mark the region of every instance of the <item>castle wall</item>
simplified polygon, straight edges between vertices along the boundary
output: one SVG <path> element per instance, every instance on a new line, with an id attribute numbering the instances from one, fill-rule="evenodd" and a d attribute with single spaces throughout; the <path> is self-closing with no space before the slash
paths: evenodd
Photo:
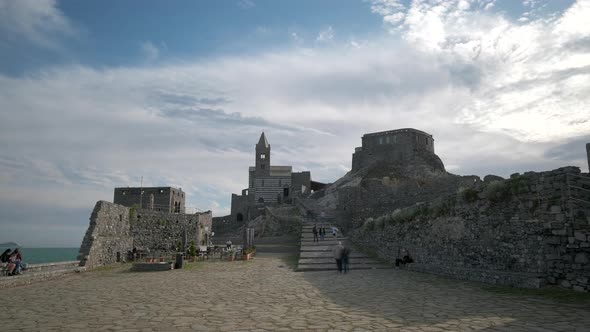
<path id="1" fill-rule="evenodd" d="M 130 227 L 130 221 L 129 208 L 104 201 L 98 201 L 95 206 L 91 215 L 89 226 L 84 237 L 79 253 L 80 266 L 85 266 L 89 268 L 115 263 L 116 261 L 116 253 L 119 252 L 123 255 L 133 247 L 133 238 Z"/>
<path id="2" fill-rule="evenodd" d="M 434 153 L 434 140 L 431 135 L 421 131 L 413 129 L 400 129 L 385 132 L 366 134 L 362 137 L 362 146 L 355 149 L 352 158 L 352 170 L 356 171 L 360 169 L 376 162 L 382 161 L 394 163 L 406 162 L 418 158 L 429 159 L 433 159 L 429 164 L 436 170 L 444 171 L 444 166 L 442 162 Z"/>
<path id="3" fill-rule="evenodd" d="M 399 257 L 404 247 L 416 262 L 406 267 L 413 270 L 490 283 L 526 287 L 537 287 L 547 284 L 555 284 L 578 291 L 590 292 L 590 194 L 581 188 L 590 189 L 590 179 L 586 173 L 581 178 L 579 168 L 567 167 L 552 171 L 539 173 L 529 172 L 495 184 L 477 187 L 469 200 L 460 195 L 448 197 L 445 201 L 430 205 L 429 212 L 418 212 L 414 218 L 386 217 L 376 218 L 365 224 L 349 236 L 357 245 L 391 262 Z M 432 213 L 437 206 L 439 216 Z M 401 210 L 408 216 L 409 210 Z"/>
<path id="4" fill-rule="evenodd" d="M 104 201 L 97 202 L 90 218 L 90 223 L 80 249 L 79 257 L 80 265 L 92 268 L 99 266 L 115 263 L 118 251 L 122 259 L 126 259 L 126 254 L 135 247 L 144 250 L 149 250 L 152 254 L 169 253 L 174 252 L 179 239 L 184 241 L 185 232 L 187 237 L 187 245 L 194 239 L 196 245 L 206 244 L 212 230 L 212 216 L 211 211 L 195 214 L 186 214 L 170 213 L 131 208 Z"/>
<path id="5" fill-rule="evenodd" d="M 292 182 L 291 186 L 293 191 L 295 192 L 308 193 L 311 191 L 311 175 L 309 171 L 304 171 L 302 172 L 296 172 L 292 173 Z M 305 187 L 305 191 L 302 191 L 302 187 Z"/>
<path id="6" fill-rule="evenodd" d="M 188 246 L 193 239 L 196 245 L 206 245 L 207 236 L 212 230 L 212 215 L 211 211 L 194 214 L 174 214 L 148 210 L 137 210 L 131 217 L 131 230 L 133 237 L 133 246 L 139 249 L 161 252 L 174 252 L 180 239 L 184 244 L 185 234 L 187 241 L 185 245 Z"/>
<path id="7" fill-rule="evenodd" d="M 175 203 L 180 204 L 180 213 L 184 213 L 185 209 L 185 194 L 179 189 L 168 187 L 149 187 L 143 188 L 135 187 L 131 188 L 127 187 L 115 188 L 113 203 L 129 207 L 136 206 L 145 209 L 152 209 L 158 211 L 168 212 L 172 213 L 175 212 Z"/>

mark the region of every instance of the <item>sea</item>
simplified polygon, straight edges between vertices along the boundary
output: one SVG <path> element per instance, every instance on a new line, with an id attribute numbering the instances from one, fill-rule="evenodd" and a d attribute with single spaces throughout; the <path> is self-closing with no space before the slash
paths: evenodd
<path id="1" fill-rule="evenodd" d="M 22 253 L 23 261 L 28 264 L 36 264 L 57 262 L 68 261 L 75 261 L 78 255 L 79 248 L 26 248 L 19 247 L 19 251 Z M 4 252 L 7 248 L 8 249 L 14 250 L 14 247 L 10 248 L 6 247 L 0 247 L 0 254 Z"/>

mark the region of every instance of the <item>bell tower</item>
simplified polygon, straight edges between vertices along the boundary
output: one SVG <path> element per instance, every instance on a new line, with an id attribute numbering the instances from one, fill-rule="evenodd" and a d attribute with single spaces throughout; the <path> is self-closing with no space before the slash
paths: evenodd
<path id="1" fill-rule="evenodd" d="M 260 176 L 270 176 L 270 156 L 271 148 L 265 136 L 264 131 L 260 137 L 259 141 L 257 144 L 255 149 L 256 151 L 255 173 L 257 177 Z"/>

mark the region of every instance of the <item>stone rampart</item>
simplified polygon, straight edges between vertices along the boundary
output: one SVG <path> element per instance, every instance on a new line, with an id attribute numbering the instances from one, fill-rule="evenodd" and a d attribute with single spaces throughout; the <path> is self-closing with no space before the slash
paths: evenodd
<path id="1" fill-rule="evenodd" d="M 82 243 L 79 256 L 80 266 L 85 266 L 89 268 L 115 263 L 117 256 L 116 252 L 125 253 L 133 246 L 133 239 L 130 227 L 130 217 L 129 208 L 104 201 L 98 201 L 95 206 L 90 218 L 90 223 Z"/>
<path id="2" fill-rule="evenodd" d="M 145 250 L 161 252 L 175 252 L 179 241 L 182 241 L 184 246 L 188 246 L 193 239 L 196 245 L 207 245 L 212 226 L 212 217 L 210 211 L 204 213 L 190 214 L 174 214 L 150 210 L 131 210 L 131 231 L 133 238 L 133 246 L 140 250 Z"/>
<path id="3" fill-rule="evenodd" d="M 80 266 L 85 266 L 89 268 L 115 263 L 117 259 L 117 252 L 122 260 L 126 259 L 126 254 L 135 247 L 145 253 L 160 254 L 175 252 L 179 241 L 182 241 L 185 249 L 193 239 L 196 245 L 204 245 L 208 243 L 212 229 L 212 216 L 211 211 L 194 214 L 178 214 L 131 208 L 104 201 L 98 201 L 92 213 L 88 229 L 82 243 L 79 256 Z"/>
<path id="4" fill-rule="evenodd" d="M 393 263 L 407 250 L 415 261 L 408 268 L 457 278 L 481 281 L 496 284 L 530 287 L 537 287 L 547 284 L 555 284 L 578 291 L 590 292 L 590 178 L 576 167 L 565 167 L 553 171 L 539 173 L 529 172 L 522 175 L 515 175 L 507 180 L 488 183 L 462 189 L 457 194 L 443 197 L 426 204 L 420 204 L 385 215 L 366 219 L 350 236 L 356 244 Z"/>

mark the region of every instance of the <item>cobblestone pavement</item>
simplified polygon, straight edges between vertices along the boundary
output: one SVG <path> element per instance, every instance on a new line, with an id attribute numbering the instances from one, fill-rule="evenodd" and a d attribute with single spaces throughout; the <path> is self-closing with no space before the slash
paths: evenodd
<path id="1" fill-rule="evenodd" d="M 330 271 L 300 273 L 291 271 L 281 259 L 276 257 L 256 257 L 254 261 L 247 261 L 207 263 L 197 268 L 164 272 L 134 273 L 123 271 L 95 271 L 26 286 L 0 290 L 1 307 L 0 314 L 0 330 L 5 331 L 286 331 L 294 330 L 319 331 L 539 331 L 590 331 L 590 306 L 559 303 L 543 298 L 501 294 L 482 290 L 481 285 L 446 279 L 429 275 L 397 270 L 364 270 L 342 275 Z"/>

